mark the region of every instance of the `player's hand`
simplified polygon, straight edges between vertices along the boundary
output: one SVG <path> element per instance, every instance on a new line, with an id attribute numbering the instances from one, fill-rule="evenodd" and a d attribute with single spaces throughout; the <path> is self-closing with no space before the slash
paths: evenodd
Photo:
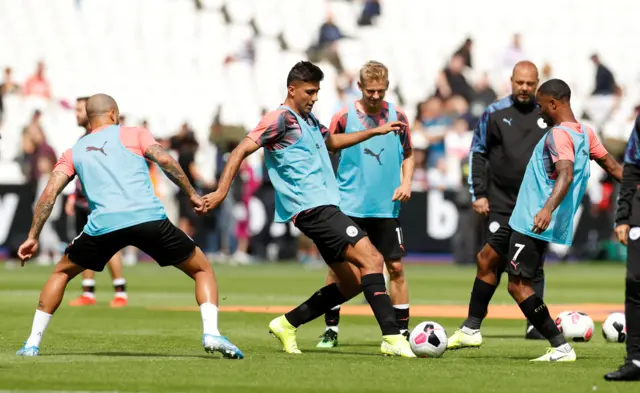
<path id="1" fill-rule="evenodd" d="M 397 134 L 397 132 L 404 128 L 408 125 L 400 121 L 393 121 L 385 124 L 377 128 L 378 132 L 376 132 L 380 135 L 384 135 L 392 131 Z"/>
<path id="2" fill-rule="evenodd" d="M 21 261 L 21 266 L 24 266 L 24 263 L 31 258 L 37 253 L 38 249 L 38 239 L 29 238 L 20 246 L 18 252 L 18 256 Z"/>
<path id="3" fill-rule="evenodd" d="M 227 194 L 223 193 L 222 193 L 220 189 L 212 193 L 205 195 L 203 199 L 205 206 L 204 211 L 205 213 L 215 209 L 225 198 Z"/>
<path id="4" fill-rule="evenodd" d="M 190 202 L 195 212 L 199 214 L 203 214 L 204 212 L 204 202 L 201 196 L 197 194 L 193 194 L 195 195 L 190 196 Z"/>
<path id="5" fill-rule="evenodd" d="M 475 200 L 472 204 L 472 207 L 475 212 L 480 215 L 487 216 L 488 216 L 490 210 L 489 206 L 489 202 L 488 199 L 483 197 L 484 198 L 479 198 Z"/>
<path id="6" fill-rule="evenodd" d="M 548 227 L 550 223 L 552 216 L 552 212 L 546 208 L 542 208 L 536 215 L 534 218 L 534 224 L 532 230 L 535 233 L 539 234 L 545 231 Z"/>
<path id="7" fill-rule="evenodd" d="M 617 238 L 619 242 L 626 246 L 628 243 L 628 237 L 630 229 L 630 226 L 627 224 L 621 224 L 616 226 L 615 231 Z"/>
<path id="8" fill-rule="evenodd" d="M 75 201 L 72 199 L 74 198 L 68 198 L 65 204 L 65 212 L 67 216 L 74 216 L 75 214 Z"/>
<path id="9" fill-rule="evenodd" d="M 403 203 L 408 201 L 410 199 L 411 195 L 411 187 L 407 185 L 400 185 L 394 192 L 392 199 L 392 201 L 396 201 L 397 200 Z"/>

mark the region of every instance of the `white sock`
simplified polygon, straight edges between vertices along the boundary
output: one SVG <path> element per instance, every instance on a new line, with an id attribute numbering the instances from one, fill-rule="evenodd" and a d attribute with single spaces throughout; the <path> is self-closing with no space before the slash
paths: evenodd
<path id="1" fill-rule="evenodd" d="M 39 310 L 36 310 L 33 322 L 32 329 L 31 333 L 25 345 L 27 347 L 39 347 L 44 333 L 48 325 L 52 315 Z"/>
<path id="2" fill-rule="evenodd" d="M 567 353 L 571 352 L 572 348 L 568 343 L 561 345 L 555 348 L 557 350 L 562 352 Z"/>
<path id="3" fill-rule="evenodd" d="M 118 279 L 114 279 L 112 283 L 113 283 L 114 289 L 116 286 L 125 285 L 126 283 L 126 279 L 124 278 L 116 278 Z M 116 290 L 115 297 L 119 297 L 127 299 L 128 296 L 127 295 L 126 291 L 121 292 L 117 292 Z"/>
<path id="4" fill-rule="evenodd" d="M 396 305 L 393 305 L 393 308 L 402 310 L 405 309 L 403 310 L 409 309 L 409 304 L 400 304 Z"/>
<path id="5" fill-rule="evenodd" d="M 464 325 L 461 329 L 462 332 L 466 334 L 471 335 L 478 333 L 481 330 L 477 329 L 472 329 L 465 326 Z"/>
<path id="6" fill-rule="evenodd" d="M 337 326 L 326 326 L 326 330 L 324 331 L 332 330 L 336 333 L 340 332 L 339 331 L 339 327 Z"/>
<path id="7" fill-rule="evenodd" d="M 203 325 L 203 333 L 215 336 L 220 336 L 220 333 L 218 329 L 218 308 L 214 304 L 210 303 L 204 303 L 200 305 L 200 307 Z"/>
<path id="8" fill-rule="evenodd" d="M 84 289 L 86 287 L 91 287 L 95 288 L 96 281 L 93 279 L 83 279 L 81 283 Z M 91 298 L 95 298 L 95 292 L 83 291 L 82 296 Z"/>
<path id="9" fill-rule="evenodd" d="M 635 366 L 640 367 L 640 360 L 633 360 L 631 361 Z"/>

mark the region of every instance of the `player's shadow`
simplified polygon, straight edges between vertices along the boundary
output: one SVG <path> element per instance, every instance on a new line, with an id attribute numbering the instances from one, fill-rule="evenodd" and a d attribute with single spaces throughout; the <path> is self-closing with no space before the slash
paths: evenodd
<path id="1" fill-rule="evenodd" d="M 70 352 L 68 353 L 60 353 L 46 354 L 43 356 L 93 356 L 116 357 L 146 358 L 188 358 L 199 359 L 197 358 L 206 359 L 222 359 L 221 357 L 202 355 L 167 354 L 159 353 L 124 352 Z"/>
<path id="2" fill-rule="evenodd" d="M 349 351 L 338 351 L 330 349 L 311 349 L 313 350 L 308 350 L 305 352 L 309 353 L 326 354 L 330 354 L 336 356 L 343 355 L 347 355 L 352 356 L 350 355 L 365 356 L 377 356 L 377 357 L 381 356 L 380 353 L 355 352 Z"/>
<path id="3" fill-rule="evenodd" d="M 521 338 L 523 337 L 522 334 L 483 334 L 483 337 L 492 338 L 510 339 L 513 338 Z"/>

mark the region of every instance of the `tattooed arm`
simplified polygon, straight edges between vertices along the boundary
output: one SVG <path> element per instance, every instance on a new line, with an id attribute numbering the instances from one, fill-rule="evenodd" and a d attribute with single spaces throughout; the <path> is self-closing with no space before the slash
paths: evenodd
<path id="1" fill-rule="evenodd" d="M 144 154 L 146 158 L 158 164 L 163 171 L 169 178 L 173 182 L 190 197 L 195 197 L 197 194 L 195 190 L 189 181 L 186 175 L 176 160 L 165 150 L 159 144 L 154 144 L 146 149 Z"/>
<path id="2" fill-rule="evenodd" d="M 49 217 L 53 208 L 58 195 L 67 185 L 71 179 L 67 174 L 59 171 L 54 171 L 51 175 L 47 184 L 35 208 L 34 215 L 30 231 L 28 237 L 30 239 L 38 239 L 42 229 L 46 221 Z"/>

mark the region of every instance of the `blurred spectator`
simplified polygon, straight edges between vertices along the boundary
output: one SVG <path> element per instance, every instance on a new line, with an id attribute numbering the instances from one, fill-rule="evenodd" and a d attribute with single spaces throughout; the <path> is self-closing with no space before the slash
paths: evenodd
<path id="1" fill-rule="evenodd" d="M 360 17 L 358 21 L 358 26 L 369 26 L 373 24 L 374 18 L 381 15 L 381 6 L 379 0 L 366 0 Z"/>
<path id="2" fill-rule="evenodd" d="M 447 163 L 445 158 L 441 156 L 438 160 L 435 167 L 431 168 L 427 171 L 427 176 L 430 189 L 434 189 L 443 191 L 455 189 L 458 185 L 458 181 L 453 181 L 448 174 L 447 167 Z"/>
<path id="3" fill-rule="evenodd" d="M 444 114 L 443 101 L 438 97 L 434 96 L 419 104 L 415 121 L 413 127 L 414 132 L 421 132 L 428 143 L 427 154 L 427 167 L 434 167 L 439 158 L 443 157 L 445 153 L 444 138 L 447 127 L 451 124 L 451 120 Z"/>
<path id="4" fill-rule="evenodd" d="M 522 49 L 521 44 L 521 38 L 520 34 L 514 34 L 511 42 L 504 52 L 502 62 L 502 66 L 503 70 L 508 70 L 508 72 L 512 72 L 513 68 L 518 61 L 526 60 L 526 56 Z"/>
<path id="5" fill-rule="evenodd" d="M 227 65 L 234 62 L 245 62 L 250 65 L 253 66 L 255 62 L 255 45 L 253 39 L 248 39 L 243 45 L 241 49 L 235 53 L 226 57 L 223 64 Z"/>
<path id="6" fill-rule="evenodd" d="M 51 99 L 51 90 L 49 81 L 45 78 L 44 73 L 45 69 L 45 65 L 43 61 L 39 61 L 37 64 L 37 69 L 34 75 L 33 75 L 26 81 L 24 91 L 25 95 L 30 96 L 37 96 L 42 97 L 47 99 Z"/>
<path id="7" fill-rule="evenodd" d="M 22 140 L 22 155 L 20 159 L 24 173 L 29 183 L 34 184 L 40 179 L 41 174 L 41 168 L 45 168 L 44 163 L 38 164 L 42 159 L 49 160 L 52 166 L 57 162 L 57 157 L 53 148 L 47 143 L 45 135 L 39 123 L 40 115 L 40 111 L 35 110 L 30 123 L 23 129 Z"/>
<path id="8" fill-rule="evenodd" d="M 475 124 L 486 108 L 497 99 L 497 94 L 490 85 L 489 77 L 487 73 L 483 73 L 474 86 L 475 93 L 472 100 L 469 104 L 471 118 L 469 123 Z"/>
<path id="9" fill-rule="evenodd" d="M 337 42 L 339 39 L 346 38 L 334 22 L 332 13 L 328 13 L 327 18 L 320 28 L 318 42 L 309 48 L 307 54 L 310 61 L 315 62 L 326 60 L 330 62 L 340 74 L 344 71 L 337 49 Z"/>
<path id="10" fill-rule="evenodd" d="M 540 82 L 539 84 L 542 84 L 547 81 L 553 78 L 553 74 L 551 65 L 547 62 L 545 62 L 541 69 Z"/>
<path id="11" fill-rule="evenodd" d="M 463 72 L 465 65 L 465 60 L 461 55 L 457 54 L 451 57 L 449 64 L 439 75 L 436 81 L 437 90 L 435 94 L 443 100 L 455 95 L 460 95 L 470 102 L 472 98 L 472 88 L 471 88 L 462 72 Z"/>
<path id="12" fill-rule="evenodd" d="M 4 69 L 4 76 L 2 84 L 0 84 L 0 123 L 1 125 L 4 111 L 4 102 L 3 100 L 5 95 L 18 94 L 20 91 L 20 86 L 13 81 L 12 76 L 12 70 L 9 66 Z"/>
<path id="13" fill-rule="evenodd" d="M 619 101 L 619 98 L 622 92 L 616 83 L 613 73 L 606 66 L 602 64 L 597 54 L 593 54 L 590 59 L 596 67 L 595 82 L 595 87 L 590 98 L 587 103 L 586 110 L 588 116 L 596 128 L 601 128 L 607 120 L 609 120 Z"/>
<path id="14" fill-rule="evenodd" d="M 127 120 L 127 119 L 126 115 L 122 114 L 120 114 L 119 117 L 119 123 L 117 123 L 121 126 L 126 126 Z"/>
<path id="15" fill-rule="evenodd" d="M 414 152 L 415 168 L 411 186 L 412 191 L 427 191 L 429 183 L 428 182 L 426 166 L 426 151 L 423 147 L 417 148 L 414 142 Z"/>
<path id="16" fill-rule="evenodd" d="M 242 188 L 241 197 L 239 203 L 240 207 L 238 210 L 236 228 L 237 246 L 237 250 L 232 256 L 232 260 L 240 264 L 249 264 L 253 260 L 249 255 L 249 241 L 250 237 L 249 214 L 249 201 L 253 195 L 260 186 L 260 184 L 251 165 L 246 160 L 241 163 L 239 176 L 242 181 Z"/>
<path id="17" fill-rule="evenodd" d="M 460 48 L 458 48 L 454 54 L 455 55 L 461 56 L 464 60 L 464 65 L 467 67 L 472 68 L 472 56 L 471 52 L 473 44 L 473 40 L 471 38 L 467 38 Z"/>

